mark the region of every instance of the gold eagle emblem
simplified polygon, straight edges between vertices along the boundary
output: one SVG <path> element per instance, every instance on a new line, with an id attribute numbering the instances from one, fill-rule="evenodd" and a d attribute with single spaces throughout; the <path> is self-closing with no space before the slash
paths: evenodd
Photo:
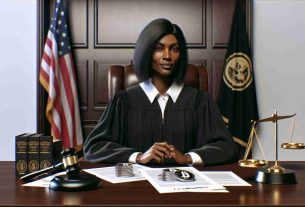
<path id="1" fill-rule="evenodd" d="M 232 55 L 227 58 L 223 75 L 224 82 L 225 82 L 227 86 L 233 90 L 242 91 L 246 89 L 252 82 L 252 64 L 250 59 L 246 54 L 242 53 L 233 53 Z"/>

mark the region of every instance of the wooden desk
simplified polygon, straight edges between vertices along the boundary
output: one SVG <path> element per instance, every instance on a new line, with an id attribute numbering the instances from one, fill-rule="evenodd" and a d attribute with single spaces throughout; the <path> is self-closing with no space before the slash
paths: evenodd
<path id="1" fill-rule="evenodd" d="M 201 168 L 205 170 L 228 170 L 232 171 L 253 185 L 250 187 L 227 187 L 230 193 L 187 193 L 159 194 L 148 181 L 143 181 L 119 184 L 113 184 L 103 181 L 103 188 L 91 191 L 81 192 L 59 192 L 53 191 L 47 188 L 29 187 L 23 187 L 21 181 L 15 178 L 14 169 L 14 162 L 0 162 L 0 206 L 12 206 L 16 205 L 23 206 L 56 206 L 60 205 L 85 206 L 189 206 L 273 206 L 277 205 L 286 206 L 305 206 L 305 162 L 281 162 L 280 164 L 286 168 L 295 170 L 298 184 L 294 185 L 274 185 L 258 184 L 253 181 L 256 173 L 256 169 L 242 168 L 235 164 L 220 166 Z M 103 165 L 95 165 L 87 163 L 82 163 L 82 167 L 98 167 Z"/>

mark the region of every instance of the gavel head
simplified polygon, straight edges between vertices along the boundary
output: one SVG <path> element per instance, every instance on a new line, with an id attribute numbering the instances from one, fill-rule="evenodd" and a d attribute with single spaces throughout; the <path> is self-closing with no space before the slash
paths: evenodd
<path id="1" fill-rule="evenodd" d="M 61 153 L 63 161 L 63 164 L 66 170 L 66 172 L 69 177 L 78 176 L 80 172 L 80 169 L 78 160 L 77 155 L 75 149 L 71 148 L 67 148 L 69 149 L 66 149 Z"/>

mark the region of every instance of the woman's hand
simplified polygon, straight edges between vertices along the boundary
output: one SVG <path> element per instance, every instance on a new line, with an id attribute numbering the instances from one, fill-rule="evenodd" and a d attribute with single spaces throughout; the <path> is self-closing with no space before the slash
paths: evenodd
<path id="1" fill-rule="evenodd" d="M 162 164 L 165 157 L 166 158 L 171 158 L 171 154 L 170 147 L 172 145 L 167 144 L 167 142 L 163 142 L 161 143 L 156 143 L 149 149 L 144 153 L 142 154 L 137 155 L 136 160 L 136 162 L 141 164 L 145 164 L 151 161 L 151 160 L 155 160 L 158 164 Z"/>
<path id="2" fill-rule="evenodd" d="M 191 164 L 193 163 L 192 159 L 190 155 L 187 155 L 183 154 L 172 145 L 170 145 L 170 152 L 171 150 L 170 157 L 174 159 L 175 159 L 175 161 L 179 164 Z"/>

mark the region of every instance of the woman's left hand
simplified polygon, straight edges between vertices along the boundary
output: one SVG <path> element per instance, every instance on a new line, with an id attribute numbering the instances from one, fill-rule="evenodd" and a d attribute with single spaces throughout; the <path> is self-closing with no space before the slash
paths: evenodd
<path id="1" fill-rule="evenodd" d="M 170 151 L 171 149 L 170 155 L 171 153 L 171 158 L 175 159 L 175 161 L 179 164 L 192 164 L 193 161 L 192 160 L 191 156 L 189 155 L 182 154 L 181 152 L 172 145 L 170 145 Z"/>

